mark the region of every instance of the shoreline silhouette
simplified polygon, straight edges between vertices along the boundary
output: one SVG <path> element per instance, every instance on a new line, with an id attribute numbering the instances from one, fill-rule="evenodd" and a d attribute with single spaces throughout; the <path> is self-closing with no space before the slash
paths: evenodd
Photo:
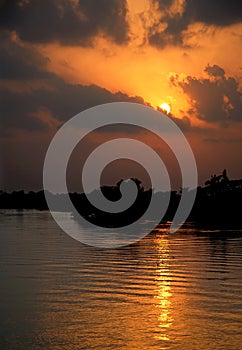
<path id="1" fill-rule="evenodd" d="M 197 193 L 194 205 L 187 221 L 199 227 L 205 228 L 242 229 L 241 209 L 242 205 L 242 179 L 234 180 L 230 180 L 227 175 L 227 171 L 224 169 L 220 175 L 211 175 L 210 179 L 206 181 L 204 185 L 197 188 Z M 172 221 L 179 203 L 183 191 L 162 192 L 154 193 L 152 189 L 143 189 L 140 179 L 132 179 L 136 184 L 138 191 L 136 200 L 131 207 L 124 211 L 119 213 L 111 213 L 104 212 L 94 207 L 89 201 L 84 193 L 69 193 L 70 198 L 78 213 L 83 216 L 86 220 L 97 225 L 105 227 L 118 227 L 130 224 L 140 218 L 146 210 L 150 202 L 151 196 L 155 196 L 158 211 L 160 208 L 160 204 L 165 197 L 170 195 L 169 205 L 161 223 L 165 223 Z M 25 209 L 48 210 L 44 190 L 37 192 L 30 191 L 26 193 L 22 190 L 9 193 L 4 191 L 0 191 L 0 209 L 15 209 L 20 210 Z M 116 186 L 103 186 L 99 189 L 107 199 L 115 202 L 121 198 L 120 185 L 122 181 L 121 179 Z M 51 194 L 56 204 L 55 211 L 68 212 L 67 208 L 62 206 L 62 202 L 57 199 L 68 195 L 66 194 Z M 95 196 L 96 190 L 91 195 Z"/>

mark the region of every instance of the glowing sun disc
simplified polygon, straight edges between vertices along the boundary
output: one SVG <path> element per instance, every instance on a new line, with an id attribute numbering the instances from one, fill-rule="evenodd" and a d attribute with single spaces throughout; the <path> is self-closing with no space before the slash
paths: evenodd
<path id="1" fill-rule="evenodd" d="M 166 103 L 161 103 L 163 104 L 160 104 L 159 108 L 167 114 L 169 114 L 171 110 L 171 109 L 170 105 Z"/>

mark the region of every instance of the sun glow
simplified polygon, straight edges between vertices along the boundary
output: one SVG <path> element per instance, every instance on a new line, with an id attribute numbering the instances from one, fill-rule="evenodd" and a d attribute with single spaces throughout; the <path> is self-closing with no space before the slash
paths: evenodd
<path id="1" fill-rule="evenodd" d="M 171 108 L 170 105 L 166 103 L 163 103 L 159 105 L 159 107 L 164 113 L 168 114 L 171 112 Z"/>

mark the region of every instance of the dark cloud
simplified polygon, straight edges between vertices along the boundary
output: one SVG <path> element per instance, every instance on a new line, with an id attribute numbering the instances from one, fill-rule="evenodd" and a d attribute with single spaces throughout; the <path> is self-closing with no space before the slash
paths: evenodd
<path id="1" fill-rule="evenodd" d="M 191 127 L 191 122 L 189 118 L 185 116 L 181 118 L 177 118 L 173 116 L 171 116 L 171 119 L 178 125 L 180 129 L 184 132 L 191 130 L 192 126 Z"/>
<path id="2" fill-rule="evenodd" d="M 186 15 L 191 18 L 191 21 L 196 22 L 202 22 L 206 24 L 220 26 L 226 26 L 237 23 L 241 22 L 242 18 L 242 6 L 240 1 L 236 0 L 222 0 L 216 1 L 206 0 L 200 1 L 202 0 L 187 0 L 185 10 Z"/>
<path id="3" fill-rule="evenodd" d="M 205 67 L 204 71 L 208 73 L 211 76 L 223 78 L 227 79 L 225 77 L 225 73 L 224 69 L 218 66 L 219 65 L 212 65 L 214 66 L 207 65 L 209 66 Z"/>
<path id="4" fill-rule="evenodd" d="M 127 10 L 126 0 L 80 0 L 76 3 L 70 0 L 31 0 L 27 1 L 9 0 L 1 1 L 0 18 L 0 26 L 10 30 L 15 30 L 21 39 L 25 41 L 43 43 L 57 41 L 65 45 L 73 45 L 77 44 L 84 45 L 90 45 L 94 36 L 98 34 L 103 34 L 111 38 L 119 44 L 127 41 L 129 28 L 126 18 Z"/>
<path id="5" fill-rule="evenodd" d="M 178 11 L 174 10 L 175 0 L 151 0 L 153 4 L 157 7 L 160 13 L 160 21 L 154 24 L 149 30 L 148 36 L 150 44 L 162 48 L 168 45 L 183 45 L 183 31 L 187 29 L 190 24 L 200 22 L 206 25 L 212 25 L 220 27 L 228 26 L 234 24 L 242 22 L 242 7 L 240 1 L 236 0 L 227 1 L 229 0 L 215 1 L 207 0 L 203 1 L 199 0 L 185 0 L 183 10 Z M 160 30 L 160 24 L 162 23 L 166 25 L 165 29 Z"/>
<path id="6" fill-rule="evenodd" d="M 239 85 L 235 78 L 231 77 L 226 77 L 225 72 L 222 68 L 216 65 L 212 66 L 208 65 L 204 71 L 208 74 L 208 78 L 199 79 L 195 77 L 188 76 L 186 80 L 181 82 L 175 77 L 171 78 L 171 82 L 175 85 L 180 86 L 183 90 L 190 98 L 193 110 L 199 119 L 209 122 L 218 122 L 225 123 L 231 121 L 242 121 L 242 94 L 239 89 Z"/>
<path id="7" fill-rule="evenodd" d="M 114 102 L 131 102 L 144 103 L 143 99 L 139 97 L 131 97 L 125 94 L 120 92 L 116 93 L 112 93 L 106 89 L 100 87 L 95 85 L 91 85 L 87 86 L 69 84 L 60 79 L 56 77 L 56 79 L 51 83 L 54 88 L 51 93 L 47 90 L 43 89 L 35 92 L 35 98 L 37 105 L 41 105 L 51 111 L 55 118 L 62 121 L 66 121 L 71 117 L 83 110 L 100 104 Z"/>
<path id="8" fill-rule="evenodd" d="M 126 94 L 120 92 L 116 93 L 112 93 L 105 89 L 95 85 L 84 86 L 82 85 L 75 85 L 67 83 L 61 79 L 56 77 L 52 79 L 50 84 L 51 90 L 43 88 L 38 89 L 28 93 L 18 93 L 0 88 L 1 104 L 0 113 L 2 122 L 1 123 L 3 129 L 16 128 L 24 129 L 30 131 L 47 129 L 47 125 L 36 117 L 36 113 L 40 110 L 48 110 L 55 119 L 64 122 L 76 114 L 86 109 L 100 104 L 114 102 L 129 102 L 144 103 L 143 99 L 139 97 L 131 97 Z"/>
<path id="9" fill-rule="evenodd" d="M 228 144 L 233 143 L 231 144 L 236 143 L 242 143 L 242 137 L 240 138 L 206 138 L 202 140 L 209 143 L 226 143 Z"/>
<path id="10" fill-rule="evenodd" d="M 167 28 L 163 31 L 156 31 L 154 27 L 150 28 L 150 31 L 148 35 L 149 43 L 154 46 L 156 46 L 162 49 L 163 48 L 169 45 L 183 45 L 183 36 L 182 32 L 186 27 L 183 23 L 178 17 L 173 17 L 175 18 L 170 18 L 168 22 L 167 23 Z"/>
<path id="11" fill-rule="evenodd" d="M 76 114 L 86 109 L 100 104 L 114 102 L 129 102 L 144 103 L 143 99 L 139 97 L 131 97 L 121 92 L 113 93 L 103 88 L 93 85 L 86 86 L 69 84 L 56 77 L 56 79 L 51 81 L 51 92 L 49 89 L 41 88 L 28 93 L 21 94 L 5 90 L 0 91 L 1 99 L 1 108 L 0 110 L 2 122 L 2 127 L 6 129 L 11 128 L 19 128 L 31 131 L 35 129 L 39 129 L 42 130 L 46 125 L 34 116 L 40 109 L 48 110 L 55 119 L 64 122 Z"/>
<path id="12" fill-rule="evenodd" d="M 33 95 L 29 94 L 25 94 L 17 93 L 5 90 L 0 87 L 0 99 L 1 105 L 0 109 L 1 129 L 1 133 L 4 134 L 11 129 L 22 129 L 30 131 L 42 131 L 47 130 L 47 125 L 39 119 L 34 115 L 39 109 L 34 100 Z"/>
<path id="13" fill-rule="evenodd" d="M 8 32 L 1 33 L 1 56 L 0 60 L 1 66 L 0 76 L 2 80 L 8 79 L 21 80 L 24 84 L 25 80 L 40 79 L 45 83 L 40 87 L 29 91 L 17 92 L 10 89 L 4 89 L 2 84 L 0 88 L 0 107 L 1 127 L 5 132 L 11 129 L 22 129 L 30 131 L 41 130 L 46 130 L 49 126 L 38 117 L 38 112 L 43 110 L 48 111 L 57 122 L 64 122 L 76 114 L 86 109 L 100 104 L 114 102 L 128 102 L 145 103 L 141 97 L 131 97 L 121 92 L 113 93 L 104 88 L 94 85 L 87 86 L 68 83 L 56 75 L 46 71 L 46 67 L 47 59 L 40 55 L 35 49 L 24 46 L 13 39 Z"/>
<path id="14" fill-rule="evenodd" d="M 39 54 L 34 48 L 30 48 L 22 46 L 12 39 L 9 32 L 2 32 L 0 35 L 0 79 L 30 80 L 32 79 L 49 78 L 52 74 L 47 72 L 44 68 L 48 60 L 39 55 Z"/>

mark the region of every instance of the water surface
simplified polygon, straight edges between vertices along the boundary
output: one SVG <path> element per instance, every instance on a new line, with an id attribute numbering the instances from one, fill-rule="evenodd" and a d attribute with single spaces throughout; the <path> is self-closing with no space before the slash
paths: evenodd
<path id="1" fill-rule="evenodd" d="M 48 212 L 28 211 L 11 211 L 0 212 L 0 275 L 1 281 L 0 298 L 0 349 L 24 350 L 105 349 L 155 350 L 170 349 L 215 349 L 238 350 L 242 348 L 242 271 L 242 231 L 199 231 L 192 229 L 184 229 L 175 234 L 167 234 L 167 230 L 160 228 L 153 234 L 133 245 L 120 249 L 107 250 L 92 248 L 75 241 L 60 230 Z"/>

